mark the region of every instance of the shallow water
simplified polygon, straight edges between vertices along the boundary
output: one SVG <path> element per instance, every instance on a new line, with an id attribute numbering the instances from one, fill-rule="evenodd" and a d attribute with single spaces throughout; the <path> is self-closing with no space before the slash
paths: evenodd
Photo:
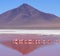
<path id="1" fill-rule="evenodd" d="M 15 50 L 12 49 L 0 44 L 0 56 L 20 56 L 21 54 Z"/>
<path id="2" fill-rule="evenodd" d="M 60 56 L 60 44 L 56 45 L 46 46 L 45 47 L 36 49 L 35 51 L 27 55 L 28 56 Z"/>
<path id="3" fill-rule="evenodd" d="M 25 56 L 60 56 L 60 44 L 56 44 L 58 45 L 52 45 L 39 48 L 35 50 L 28 54 L 24 55 Z M 21 53 L 17 51 L 12 49 L 0 44 L 0 56 L 23 56 L 23 54 L 21 54 Z"/>
<path id="4" fill-rule="evenodd" d="M 39 35 L 39 36 L 36 35 L 0 35 L 0 56 L 60 56 L 60 36 L 41 36 Z M 12 41 L 15 40 L 17 38 L 19 40 L 19 39 L 26 39 L 27 40 L 27 39 L 40 39 L 40 37 L 41 37 L 41 40 L 44 40 L 45 39 L 45 40 L 51 40 L 51 44 L 50 45 L 48 44 L 48 45 L 46 45 L 45 44 L 41 46 L 40 44 L 39 46 L 37 47 L 37 45 L 35 45 L 35 47 L 34 46 L 28 46 L 28 49 L 26 48 L 27 47 L 27 45 L 25 46 L 25 45 L 22 45 L 22 46 L 21 45 L 17 45 L 18 46 L 17 49 L 15 44 L 13 44 L 13 42 L 10 41 Z M 23 52 L 25 52 L 25 50 L 27 51 L 27 50 L 29 50 L 30 52 L 23 55 L 23 53 L 21 51 L 22 50 Z M 54 40 L 56 40 L 56 39 L 59 40 L 58 44 L 54 44 Z M 56 37 L 58 37 L 57 39 Z M 32 48 L 30 49 L 30 47 Z M 35 48 L 36 46 L 37 48 Z M 31 52 L 30 50 L 32 50 Z M 36 37 L 38 37 L 36 38 Z M 55 37 L 55 38 L 54 37 Z M 56 42 L 55 42 L 56 43 Z M 19 47 L 19 48 L 18 47 Z M 35 49 L 34 48 L 35 48 Z M 23 49 L 23 50 L 22 49 Z M 33 49 L 33 50 L 32 50 Z"/>

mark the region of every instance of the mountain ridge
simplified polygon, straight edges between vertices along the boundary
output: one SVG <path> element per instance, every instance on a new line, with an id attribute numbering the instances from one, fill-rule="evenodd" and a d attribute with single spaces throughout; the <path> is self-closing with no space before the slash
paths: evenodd
<path id="1" fill-rule="evenodd" d="M 0 15 L 0 28 L 8 28 L 6 29 L 12 28 L 10 29 L 14 28 L 12 29 L 16 28 L 19 29 L 23 28 L 24 29 L 25 28 L 27 29 L 32 28 L 30 29 L 35 28 L 45 28 L 43 27 L 48 28 L 52 28 L 56 27 L 56 28 L 60 27 L 60 25 L 58 27 L 58 23 L 59 25 L 60 23 L 60 18 L 52 14 L 46 13 L 38 10 L 27 4 L 22 4 L 22 5 L 18 7 L 8 11 Z"/>

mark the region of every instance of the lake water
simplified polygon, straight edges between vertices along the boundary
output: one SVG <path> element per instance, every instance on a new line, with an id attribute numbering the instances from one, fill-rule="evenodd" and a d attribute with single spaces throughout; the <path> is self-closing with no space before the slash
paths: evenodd
<path id="1" fill-rule="evenodd" d="M 60 44 L 55 45 L 51 45 L 38 48 L 31 52 L 25 55 L 24 55 L 21 53 L 11 48 L 9 48 L 1 44 L 0 45 L 0 56 L 60 56 Z"/>

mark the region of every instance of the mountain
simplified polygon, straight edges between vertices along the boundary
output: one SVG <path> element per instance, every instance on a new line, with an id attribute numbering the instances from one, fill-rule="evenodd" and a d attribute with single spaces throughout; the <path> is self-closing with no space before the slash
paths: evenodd
<path id="1" fill-rule="evenodd" d="M 60 18 L 52 14 L 47 13 L 43 12 L 40 11 L 27 4 L 22 4 L 22 5 L 18 7 L 8 11 L 0 15 L 0 29 L 56 29 L 60 28 Z"/>

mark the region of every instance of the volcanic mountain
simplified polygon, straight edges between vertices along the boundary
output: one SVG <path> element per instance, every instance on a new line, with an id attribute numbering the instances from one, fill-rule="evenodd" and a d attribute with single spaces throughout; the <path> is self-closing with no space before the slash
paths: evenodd
<path id="1" fill-rule="evenodd" d="M 8 11 L 0 15 L 0 29 L 56 29 L 60 28 L 60 18 L 52 14 L 47 13 L 43 12 L 40 11 L 27 4 L 22 4 L 22 5 L 18 7 Z"/>

